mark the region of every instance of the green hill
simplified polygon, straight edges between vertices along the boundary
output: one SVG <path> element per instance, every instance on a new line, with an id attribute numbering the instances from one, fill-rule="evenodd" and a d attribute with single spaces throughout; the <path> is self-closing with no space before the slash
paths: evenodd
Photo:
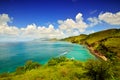
<path id="1" fill-rule="evenodd" d="M 82 34 L 78 36 L 74 36 L 63 39 L 60 40 L 63 41 L 68 41 L 69 42 L 81 44 L 83 40 L 88 36 L 84 34 Z"/>
<path id="2" fill-rule="evenodd" d="M 64 41 L 68 41 L 73 43 L 82 44 L 86 45 L 93 48 L 96 52 L 100 52 L 101 53 L 109 59 L 111 59 L 116 58 L 114 57 L 120 58 L 120 45 L 119 47 L 120 43 L 120 29 L 108 29 L 110 30 L 105 30 L 97 32 L 87 35 L 83 35 L 83 34 L 78 36 L 68 37 L 70 38 L 61 39 Z"/>
<path id="3" fill-rule="evenodd" d="M 120 36 L 120 30 L 118 29 L 108 29 L 110 30 L 98 31 L 100 32 L 93 33 L 87 36 L 89 37 L 86 38 L 86 42 L 90 44 L 97 42 L 106 38 L 117 36 Z"/>

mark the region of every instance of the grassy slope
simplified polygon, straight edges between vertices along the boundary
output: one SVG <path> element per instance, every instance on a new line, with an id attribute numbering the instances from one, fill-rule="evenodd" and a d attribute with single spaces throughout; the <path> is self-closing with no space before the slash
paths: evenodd
<path id="1" fill-rule="evenodd" d="M 83 40 L 84 39 L 88 36 L 84 34 L 80 34 L 82 35 L 69 37 L 61 40 L 64 41 L 68 41 L 69 42 L 81 44 L 81 43 Z"/>
<path id="2" fill-rule="evenodd" d="M 114 63 L 114 68 L 112 63 L 111 65 L 111 62 L 107 61 L 108 62 L 104 61 L 105 62 L 101 61 L 98 61 L 90 60 L 86 62 L 82 62 L 73 60 L 70 60 L 66 58 L 60 57 L 62 58 L 51 59 L 46 65 L 37 67 L 38 68 L 34 68 L 30 69 L 29 71 L 29 68 L 31 68 L 31 65 L 26 65 L 26 66 L 29 66 L 28 70 L 22 72 L 24 73 L 21 73 L 21 71 L 15 71 L 17 72 L 2 75 L 2 77 L 0 74 L 0 80 L 119 80 L 120 78 L 120 67 L 115 64 Z M 31 63 L 34 64 L 34 63 L 35 62 Z M 20 74 L 15 74 L 18 73 Z M 23 66 L 25 67 L 25 65 Z M 33 65 L 32 67 L 34 67 Z"/>
<path id="3" fill-rule="evenodd" d="M 90 44 L 94 43 L 101 40 L 109 37 L 120 36 L 120 30 L 116 29 L 110 29 L 108 30 L 101 31 L 88 35 L 87 39 L 86 37 L 86 42 Z"/>
<path id="4" fill-rule="evenodd" d="M 47 64 L 43 66 L 36 69 L 29 70 L 23 73 L 24 74 L 15 75 L 14 73 L 9 75 L 10 76 L 8 76 L 1 78 L 0 79 L 1 80 L 76 80 L 80 79 L 83 80 L 81 79 L 86 80 L 90 80 L 86 77 L 85 77 L 83 73 L 84 73 L 86 72 L 84 68 L 83 69 L 84 63 L 78 61 L 74 61 L 68 60 L 66 61 L 64 61 L 56 65 L 53 65 L 51 66 Z"/>
<path id="5" fill-rule="evenodd" d="M 120 29 L 111 29 L 107 30 L 101 31 L 87 35 L 82 36 L 84 35 L 82 35 L 71 37 L 63 39 L 63 41 L 67 41 L 80 44 L 84 44 L 92 47 L 95 48 L 93 49 L 101 53 L 104 53 L 102 54 L 106 56 L 106 57 L 111 59 L 111 58 L 116 56 L 120 58 L 120 45 L 119 47 L 120 43 Z"/>
<path id="6" fill-rule="evenodd" d="M 56 66 L 52 66 L 46 67 L 48 66 L 40 68 L 29 71 L 24 74 L 20 76 L 16 76 L 11 79 L 16 80 L 59 80 L 57 79 L 62 80 L 68 80 L 72 79 L 75 80 L 75 77 L 77 80 L 77 77 L 74 76 L 75 73 L 80 75 L 81 73 L 81 76 L 84 71 L 83 68 L 75 66 L 73 63 L 74 62 L 72 62 L 68 61 L 70 62 L 65 63 L 67 62 L 60 63 L 60 64 Z"/>

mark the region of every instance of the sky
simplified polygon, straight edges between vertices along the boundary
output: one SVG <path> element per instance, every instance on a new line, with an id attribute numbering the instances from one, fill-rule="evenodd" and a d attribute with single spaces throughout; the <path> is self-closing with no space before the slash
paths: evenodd
<path id="1" fill-rule="evenodd" d="M 120 0 L 0 0 L 0 41 L 20 41 L 37 39 L 50 38 L 57 38 L 59 39 L 71 36 L 73 36 L 81 34 L 88 34 L 102 30 L 113 28 L 120 28 Z"/>

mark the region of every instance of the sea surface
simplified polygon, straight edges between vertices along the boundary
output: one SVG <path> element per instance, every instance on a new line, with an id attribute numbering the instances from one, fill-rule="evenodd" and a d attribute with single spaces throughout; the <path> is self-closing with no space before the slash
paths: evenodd
<path id="1" fill-rule="evenodd" d="M 42 64 L 44 64 L 48 62 L 48 60 L 52 58 L 53 57 L 66 56 L 68 58 L 82 61 L 86 61 L 88 59 L 95 59 L 95 57 L 90 53 L 88 49 L 81 45 L 74 44 L 66 42 L 58 42 L 42 41 L 31 41 L 27 42 L 0 42 L 0 73 L 5 72 L 10 72 L 15 71 L 15 69 L 19 66 L 25 65 L 23 64 L 28 60 L 36 61 Z"/>

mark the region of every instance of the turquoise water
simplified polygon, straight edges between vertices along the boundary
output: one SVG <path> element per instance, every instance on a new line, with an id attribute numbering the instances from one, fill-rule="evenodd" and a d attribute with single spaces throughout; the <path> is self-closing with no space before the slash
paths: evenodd
<path id="1" fill-rule="evenodd" d="M 94 56 L 90 54 L 90 53 L 84 46 L 70 43 L 64 42 L 49 42 L 45 41 L 43 42 L 35 41 L 32 41 L 28 42 L 1 42 L 0 45 L 0 72 L 11 72 L 15 70 L 16 68 L 16 67 L 24 65 L 24 64 L 27 60 L 31 60 L 36 61 L 42 64 L 48 63 L 46 62 L 53 57 L 66 56 L 68 58 L 70 58 L 82 61 L 86 61 L 88 59 L 93 58 L 91 59 L 95 58 Z"/>

